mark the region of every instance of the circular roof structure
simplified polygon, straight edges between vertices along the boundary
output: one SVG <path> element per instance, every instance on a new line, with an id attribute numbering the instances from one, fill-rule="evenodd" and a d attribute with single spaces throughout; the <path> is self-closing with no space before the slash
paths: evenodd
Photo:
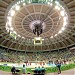
<path id="1" fill-rule="evenodd" d="M 44 51 L 57 50 L 65 48 L 69 48 L 67 47 L 71 46 L 75 45 L 75 27 L 75 0 L 16 0 L 18 1 L 12 0 L 4 0 L 6 1 L 1 0 L 0 5 L 0 46 L 10 49 L 24 51 Z M 38 24 L 43 23 L 41 24 L 42 28 L 42 33 L 38 36 L 41 37 L 42 39 L 42 44 L 40 45 L 34 45 L 34 38 L 37 37 L 39 37 L 33 33 L 33 32 L 35 25 L 40 25 Z M 39 26 L 38 26 L 39 28 L 41 27 Z"/>

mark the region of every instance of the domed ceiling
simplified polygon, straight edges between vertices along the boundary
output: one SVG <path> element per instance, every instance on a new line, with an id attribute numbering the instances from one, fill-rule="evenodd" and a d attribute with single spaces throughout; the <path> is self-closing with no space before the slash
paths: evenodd
<path id="1" fill-rule="evenodd" d="M 70 46 L 75 45 L 75 0 L 1 0 L 0 3 L 0 46 L 4 47 L 8 49 L 18 50 L 23 51 L 46 51 L 57 50 L 65 48 L 68 48 Z M 42 44 L 40 45 L 34 45 L 34 37 L 42 37 Z M 35 26 L 39 27 L 38 28 L 38 31 L 35 30 Z M 37 35 L 37 32 L 39 32 L 39 35 Z"/>

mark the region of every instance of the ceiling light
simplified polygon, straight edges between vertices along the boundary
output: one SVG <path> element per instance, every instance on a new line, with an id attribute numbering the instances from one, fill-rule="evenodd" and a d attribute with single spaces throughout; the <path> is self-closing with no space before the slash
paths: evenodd
<path id="1" fill-rule="evenodd" d="M 17 2 L 20 3 L 20 2 L 21 1 Z"/>
<path id="2" fill-rule="evenodd" d="M 23 37 L 22 37 L 23 39 L 25 38 Z"/>
<path id="3" fill-rule="evenodd" d="M 9 16 L 6 18 L 10 21 L 12 21 L 12 17 L 10 16 Z"/>
<path id="4" fill-rule="evenodd" d="M 20 8 L 20 6 L 18 4 L 16 7 L 16 10 L 19 10 Z"/>
<path id="5" fill-rule="evenodd" d="M 30 3 L 32 2 L 29 0 L 29 4 Z"/>
<path id="6" fill-rule="evenodd" d="M 22 4 L 25 6 L 25 3 Z"/>
<path id="7" fill-rule="evenodd" d="M 5 26 L 6 30 L 8 30 L 8 28 L 9 27 Z"/>
<path id="8" fill-rule="evenodd" d="M 58 9 L 58 6 L 56 4 L 55 9 Z"/>
<path id="9" fill-rule="evenodd" d="M 56 9 L 60 10 L 60 7 L 59 6 L 55 6 L 55 10 Z"/>
<path id="10" fill-rule="evenodd" d="M 64 16 L 65 14 L 64 10 L 60 11 L 61 16 Z"/>
<path id="11" fill-rule="evenodd" d="M 52 6 L 52 3 L 49 4 Z"/>
<path id="12" fill-rule="evenodd" d="M 19 34 L 18 37 L 21 37 Z"/>
<path id="13" fill-rule="evenodd" d="M 16 3 L 19 4 L 19 2 Z"/>
<path id="14" fill-rule="evenodd" d="M 7 29 L 8 34 L 9 33 L 9 29 Z"/>
<path id="15" fill-rule="evenodd" d="M 61 6 L 62 10 L 65 10 L 63 6 Z"/>
<path id="16" fill-rule="evenodd" d="M 57 34 L 54 35 L 57 36 Z"/>
<path id="17" fill-rule="evenodd" d="M 10 30 L 13 31 L 13 28 L 11 26 Z"/>
<path id="18" fill-rule="evenodd" d="M 51 5 L 52 7 L 52 3 L 48 2 L 48 5 Z"/>
<path id="19" fill-rule="evenodd" d="M 44 40 L 43 38 L 42 40 Z"/>
<path id="20" fill-rule="evenodd" d="M 56 5 L 60 6 L 60 3 L 57 1 L 55 1 Z"/>
<path id="21" fill-rule="evenodd" d="M 22 0 L 21 1 L 22 3 Z"/>
<path id="22" fill-rule="evenodd" d="M 52 2 L 54 0 L 49 0 Z"/>
<path id="23" fill-rule="evenodd" d="M 13 33 L 17 34 L 16 31 L 13 31 Z"/>
<path id="24" fill-rule="evenodd" d="M 13 24 L 9 21 L 8 24 L 10 26 Z"/>
<path id="25" fill-rule="evenodd" d="M 63 20 L 66 21 L 67 21 L 67 17 L 64 17 Z"/>
<path id="26" fill-rule="evenodd" d="M 14 4 L 11 8 L 11 11 L 15 6 Z"/>
<path id="27" fill-rule="evenodd" d="M 25 0 L 21 0 L 23 1 Z"/>
<path id="28" fill-rule="evenodd" d="M 11 16 L 14 16 L 15 12 L 14 10 L 11 10 L 10 13 Z"/>
<path id="29" fill-rule="evenodd" d="M 63 23 L 63 26 L 66 26 L 67 24 L 67 22 L 65 20 Z"/>
<path id="30" fill-rule="evenodd" d="M 50 2 L 48 2 L 48 5 L 50 5 Z"/>
<path id="31" fill-rule="evenodd" d="M 52 38 L 53 38 L 53 36 L 49 37 Z"/>
<path id="32" fill-rule="evenodd" d="M 62 30 L 61 30 L 57 33 L 62 33 Z"/>
<path id="33" fill-rule="evenodd" d="M 6 22 L 6 28 L 8 26 L 8 22 Z"/>
<path id="34" fill-rule="evenodd" d="M 61 30 L 65 30 L 65 26 L 64 28 L 63 26 Z"/>
<path id="35" fill-rule="evenodd" d="M 10 31 L 10 35 L 12 32 L 13 31 Z"/>

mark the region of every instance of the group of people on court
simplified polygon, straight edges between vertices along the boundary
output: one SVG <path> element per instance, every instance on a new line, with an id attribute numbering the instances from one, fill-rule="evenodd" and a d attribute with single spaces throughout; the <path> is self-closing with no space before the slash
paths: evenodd
<path id="1" fill-rule="evenodd" d="M 14 65 L 11 69 L 12 74 L 17 73 L 15 72 L 20 72 L 20 69 L 16 69 Z M 23 63 L 23 69 L 22 70 L 24 71 L 22 71 L 24 75 L 26 72 L 26 67 Z"/>
<path id="2" fill-rule="evenodd" d="M 46 69 L 43 67 L 38 66 L 40 67 L 35 67 L 34 72 L 36 74 L 41 74 L 39 73 L 44 74 Z"/>
<path id="3" fill-rule="evenodd" d="M 39 73 L 43 73 L 44 74 L 46 69 L 43 67 L 40 68 L 40 65 L 37 69 L 37 67 L 35 67 L 34 71 L 35 75 L 37 73 L 41 74 Z M 56 64 L 57 69 L 58 67 L 58 74 L 62 73 L 61 72 L 61 64 L 57 59 Z M 13 66 L 11 70 L 12 73 L 15 73 L 16 71 L 20 71 L 18 70 Z M 23 74 L 27 73 L 26 72 L 26 67 L 23 63 Z"/>

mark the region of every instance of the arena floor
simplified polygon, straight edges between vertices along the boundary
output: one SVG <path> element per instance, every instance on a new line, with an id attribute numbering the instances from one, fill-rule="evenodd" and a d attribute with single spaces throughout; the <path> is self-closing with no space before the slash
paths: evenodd
<path id="1" fill-rule="evenodd" d="M 61 75 L 75 75 L 75 69 L 70 69 L 72 70 L 62 71 L 61 74 L 58 74 Z M 0 75 L 13 75 L 11 74 L 13 73 L 9 72 L 0 71 Z M 44 75 L 58 75 L 55 71 L 55 73 L 50 73 Z M 30 74 L 21 74 L 24 75 L 32 75 Z"/>

